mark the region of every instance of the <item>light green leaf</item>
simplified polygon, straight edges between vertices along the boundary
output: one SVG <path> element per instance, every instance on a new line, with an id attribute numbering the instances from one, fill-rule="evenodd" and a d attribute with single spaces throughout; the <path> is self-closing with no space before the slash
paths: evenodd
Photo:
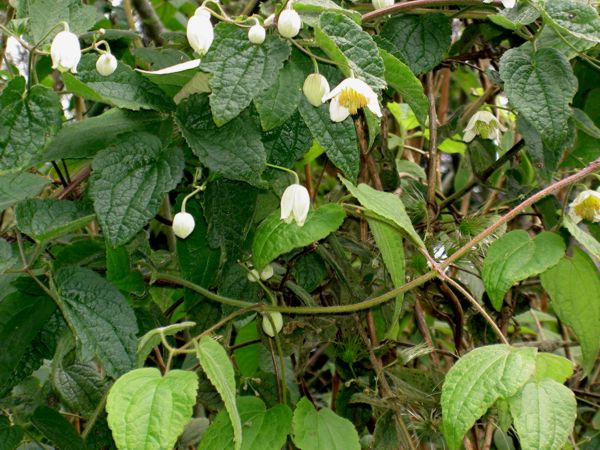
<path id="1" fill-rule="evenodd" d="M 200 68 L 213 74 L 209 82 L 212 92 L 210 96 L 210 103 L 214 122 L 220 127 L 237 116 L 250 105 L 252 99 L 258 96 L 275 82 L 284 62 L 290 54 L 290 45 L 275 34 L 269 34 L 263 44 L 259 45 L 253 44 L 248 40 L 247 31 L 234 25 L 221 22 L 215 28 L 215 39 L 209 51 L 202 61 Z"/>
<path id="2" fill-rule="evenodd" d="M 566 213 L 563 217 L 562 225 L 566 228 L 577 241 L 596 258 L 600 259 L 600 243 L 593 236 L 582 229 L 579 225 L 574 223 L 572 218 Z"/>
<path id="3" fill-rule="evenodd" d="M 550 147 L 557 147 L 564 141 L 568 130 L 568 120 L 572 114 L 569 105 L 577 89 L 577 80 L 567 59 L 559 52 L 551 48 L 542 48 L 533 53 L 531 46 L 525 45 L 507 51 L 500 60 L 500 76 L 505 83 L 504 88 L 509 100 L 515 107 L 538 131 Z"/>
<path id="4" fill-rule="evenodd" d="M 137 366 L 139 367 L 143 366 L 144 362 L 154 347 L 158 346 L 161 342 L 161 335 L 165 337 L 174 335 L 184 330 L 191 328 L 195 326 L 195 322 L 189 321 L 186 321 L 152 329 L 145 334 L 139 339 L 137 347 Z"/>
<path id="5" fill-rule="evenodd" d="M 236 390 L 234 369 L 224 348 L 210 337 L 204 336 L 196 346 L 196 353 L 202 367 L 208 378 L 218 391 L 225 405 L 233 430 L 233 438 L 235 450 L 240 450 L 242 443 L 242 427 L 240 415 L 237 408 L 236 399 Z"/>
<path id="6" fill-rule="evenodd" d="M 18 227 L 20 231 L 30 236 L 38 242 L 42 242 L 50 240 L 62 235 L 79 229 L 83 227 L 93 220 L 94 214 L 89 205 L 85 205 L 80 202 L 74 202 L 65 200 L 49 199 L 34 199 L 21 200 L 17 205 L 15 213 Z"/>
<path id="7" fill-rule="evenodd" d="M 108 76 L 100 75 L 95 67 L 97 56 L 89 54 L 83 56 L 78 66 L 77 76 L 65 71 L 62 75 L 66 89 L 74 94 L 90 100 L 108 104 L 132 110 L 147 109 L 166 111 L 172 109 L 174 105 L 171 99 L 165 95 L 163 91 L 151 82 L 124 63 L 120 63 L 114 73 Z"/>
<path id="8" fill-rule="evenodd" d="M 360 450 L 359 436 L 353 424 L 349 420 L 339 416 L 329 408 L 323 408 L 317 412 L 311 402 L 304 396 L 297 404 L 293 416 L 293 440 L 295 445 L 301 450 Z"/>
<path id="9" fill-rule="evenodd" d="M 35 85 L 26 94 L 26 80 L 22 77 L 16 77 L 5 86 L 0 97 L 0 173 L 15 172 L 28 167 L 39 160 L 52 136 L 57 133 L 61 126 L 62 111 L 57 93 L 41 85 Z"/>
<path id="10" fill-rule="evenodd" d="M 563 239 L 557 234 L 549 232 L 542 232 L 532 240 L 525 230 L 515 230 L 504 235 L 492 243 L 485 258 L 482 271 L 482 276 L 486 290 L 495 309 L 499 311 L 502 305 L 506 292 L 517 282 L 538 274 L 557 264 L 564 254 L 566 248 Z"/>
<path id="11" fill-rule="evenodd" d="M 40 192 L 43 187 L 50 183 L 50 179 L 32 174 L 28 172 L 22 172 L 17 174 L 9 174 L 0 176 L 0 212 L 18 202 L 27 198 L 34 197 Z"/>
<path id="12" fill-rule="evenodd" d="M 550 296 L 552 307 L 562 322 L 572 328 L 580 343 L 583 356 L 582 366 L 588 375 L 593 370 L 598 352 L 600 348 L 600 300 L 600 279 L 598 270 L 592 259 L 579 248 L 574 247 L 572 257 L 565 257 L 554 267 L 541 274 L 540 278 L 543 286 Z"/>
<path id="13" fill-rule="evenodd" d="M 360 202 L 362 206 L 373 212 L 377 216 L 386 220 L 390 221 L 409 237 L 417 246 L 424 248 L 424 244 L 420 237 L 415 230 L 402 202 L 399 197 L 393 194 L 376 190 L 366 184 L 362 183 L 357 186 L 342 178 L 342 181 L 351 194 Z"/>
<path id="14" fill-rule="evenodd" d="M 538 381 L 532 381 L 526 384 L 521 391 L 510 400 L 510 410 L 519 439 L 522 450 L 558 450 L 562 449 L 572 431 L 577 415 L 577 403 L 572 391 L 556 381 L 549 379 Z"/>
<path id="15" fill-rule="evenodd" d="M 321 14 L 318 27 L 315 27 L 315 38 L 325 53 L 332 59 L 340 64 L 339 68 L 347 77 L 354 76 L 364 81 L 376 91 L 387 87 L 384 78 L 384 66 L 377 47 L 370 34 L 362 30 L 361 26 L 345 15 L 330 11 Z"/>
<path id="16" fill-rule="evenodd" d="M 267 410 L 261 398 L 245 396 L 237 399 L 237 404 L 243 426 L 242 450 L 280 450 L 285 444 L 288 435 L 291 431 L 292 413 L 287 405 L 280 404 Z M 200 443 L 199 450 L 226 450 L 233 449 L 234 436 L 232 427 L 226 411 L 221 411 L 205 433 Z"/>
<path id="17" fill-rule="evenodd" d="M 595 42 L 577 38 L 573 36 L 564 37 L 565 33 L 561 33 L 550 26 L 546 26 L 541 31 L 536 39 L 537 47 L 542 48 L 546 47 L 553 48 L 563 54 L 566 58 L 570 60 L 574 58 L 579 54 L 595 46 Z"/>
<path id="18" fill-rule="evenodd" d="M 573 363 L 569 360 L 561 356 L 550 353 L 538 353 L 536 356 L 536 361 L 535 380 L 540 381 L 549 378 L 559 383 L 563 383 L 573 375 Z"/>
<path id="19" fill-rule="evenodd" d="M 102 114 L 64 126 L 49 144 L 47 151 L 42 157 L 46 161 L 64 159 L 93 157 L 97 152 L 116 142 L 120 141 L 122 135 L 129 132 L 144 131 L 155 132 L 164 119 L 159 113 L 151 111 L 144 111 L 136 112 L 114 108 Z"/>
<path id="20" fill-rule="evenodd" d="M 413 72 L 418 75 L 432 69 L 442 61 L 450 48 L 452 31 L 449 18 L 442 14 L 432 13 L 421 15 L 397 15 L 386 21 L 379 37 L 380 46 L 408 65 Z"/>
<path id="21" fill-rule="evenodd" d="M 301 115 L 313 136 L 320 146 L 324 148 L 329 158 L 333 163 L 337 167 L 351 180 L 356 180 L 359 170 L 360 158 L 355 128 L 352 120 L 350 117 L 342 122 L 333 122 L 330 118 L 328 105 L 322 105 L 319 107 L 314 107 L 303 97 L 300 102 L 299 109 Z"/>
<path id="22" fill-rule="evenodd" d="M 157 368 L 140 368 L 127 373 L 118 379 L 109 392 L 106 405 L 107 420 L 117 447 L 121 450 L 155 450 L 172 449 L 177 439 L 192 416 L 195 403 L 198 380 L 196 373 L 191 371 L 173 370 L 162 376 Z"/>
<path id="23" fill-rule="evenodd" d="M 90 195 L 94 201 L 94 207 L 107 240 L 114 247 L 127 243 L 157 213 L 165 193 L 174 188 L 181 178 L 184 164 L 182 151 L 175 147 L 165 148 L 159 138 L 148 133 L 132 133 L 121 137 L 119 142 L 99 152 L 92 165 L 93 170 L 90 179 Z"/>
<path id="24" fill-rule="evenodd" d="M 230 179 L 243 181 L 255 185 L 262 185 L 260 176 L 265 167 L 266 159 L 266 153 L 262 143 L 259 128 L 254 116 L 246 111 L 234 120 L 219 128 L 214 123 L 209 106 L 209 100 L 207 95 L 196 94 L 181 102 L 177 109 L 176 120 L 188 144 L 201 162 L 213 171 Z"/>
<path id="25" fill-rule="evenodd" d="M 534 6 L 524 2 L 519 2 L 512 8 L 505 8 L 497 15 L 487 16 L 491 21 L 505 28 L 512 30 L 517 30 L 523 26 L 528 25 L 538 19 L 540 14 Z"/>
<path id="26" fill-rule="evenodd" d="M 36 429 L 58 448 L 62 450 L 78 450 L 85 449 L 85 445 L 83 440 L 68 420 L 57 411 L 45 405 L 37 407 L 31 418 L 31 422 Z"/>
<path id="27" fill-rule="evenodd" d="M 138 331 L 135 314 L 122 294 L 113 286 L 93 271 L 83 268 L 69 266 L 58 270 L 55 274 L 55 281 L 58 293 L 57 301 L 65 319 L 78 339 L 83 360 L 96 356 L 104 366 L 109 376 L 116 377 L 133 368 L 135 364 L 136 336 Z"/>
<path id="28" fill-rule="evenodd" d="M 390 87 L 397 91 L 410 106 L 419 122 L 422 126 L 426 126 L 429 106 L 427 98 L 424 93 L 423 87 L 420 81 L 412 72 L 409 67 L 394 56 L 385 50 L 380 48 L 379 52 L 383 60 L 385 68 L 385 78 Z"/>
<path id="29" fill-rule="evenodd" d="M 532 348 L 512 348 L 506 345 L 492 345 L 477 348 L 464 356 L 452 367 L 446 376 L 442 389 L 441 403 L 442 409 L 442 430 L 450 450 L 455 450 L 460 448 L 465 434 L 473 425 L 499 398 L 508 398 L 514 396 L 534 373 L 536 349 Z"/>
<path id="30" fill-rule="evenodd" d="M 302 227 L 294 223 L 286 223 L 280 219 L 280 211 L 275 211 L 266 218 L 257 228 L 252 246 L 253 260 L 255 267 L 260 270 L 277 257 L 294 249 L 304 247 L 329 235 L 340 227 L 345 217 L 343 207 L 332 203 L 324 205 L 319 208 L 310 210 L 306 221 Z"/>
<path id="31" fill-rule="evenodd" d="M 600 44 L 600 18 L 595 7 L 585 0 L 544 0 L 537 3 L 544 18 L 557 32 L 562 34 L 566 40 L 571 39 L 571 36 Z"/>

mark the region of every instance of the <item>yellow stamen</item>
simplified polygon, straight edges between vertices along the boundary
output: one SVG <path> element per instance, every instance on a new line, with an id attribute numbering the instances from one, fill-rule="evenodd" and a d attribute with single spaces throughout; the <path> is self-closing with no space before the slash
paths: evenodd
<path id="1" fill-rule="evenodd" d="M 344 88 L 340 93 L 338 99 L 340 105 L 348 109 L 351 114 L 356 114 L 359 108 L 363 108 L 367 106 L 368 102 L 367 98 L 353 89 L 349 88 Z"/>
<path id="2" fill-rule="evenodd" d="M 589 221 L 593 221 L 595 217 L 600 211 L 600 199 L 593 195 L 591 195 L 573 207 L 574 210 L 577 215 L 582 218 Z"/>

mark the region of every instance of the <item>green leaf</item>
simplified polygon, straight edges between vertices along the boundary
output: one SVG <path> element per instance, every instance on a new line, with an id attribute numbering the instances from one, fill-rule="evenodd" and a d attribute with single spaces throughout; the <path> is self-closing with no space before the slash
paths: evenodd
<path id="1" fill-rule="evenodd" d="M 149 331 L 140 338 L 137 347 L 137 363 L 138 367 L 142 366 L 154 347 L 158 346 L 161 342 L 161 335 L 165 337 L 174 335 L 180 332 L 191 328 L 195 326 L 195 322 L 185 321 L 184 322 L 172 324 L 163 327 L 155 328 Z"/>
<path id="2" fill-rule="evenodd" d="M 67 72 L 62 74 L 66 89 L 72 93 L 86 99 L 132 110 L 147 109 L 162 111 L 167 111 L 172 109 L 174 105 L 171 99 L 165 95 L 163 91 L 151 82 L 124 63 L 120 63 L 114 73 L 108 76 L 100 75 L 95 67 L 97 56 L 89 54 L 83 56 L 78 66 L 77 76 Z"/>
<path id="3" fill-rule="evenodd" d="M 453 450 L 460 448 L 465 434 L 482 415 L 500 398 L 509 398 L 516 394 L 534 373 L 536 349 L 532 348 L 512 348 L 506 345 L 492 345 L 477 348 L 464 356 L 452 367 L 446 376 L 442 389 L 441 403 L 442 409 L 442 430 L 449 448 Z"/>
<path id="4" fill-rule="evenodd" d="M 35 411 L 31 418 L 32 424 L 49 440 L 58 448 L 62 450 L 85 450 L 86 446 L 82 439 L 70 422 L 61 415 L 58 411 L 46 406 L 39 406 Z"/>
<path id="5" fill-rule="evenodd" d="M 427 98 L 424 93 L 423 87 L 420 81 L 412 72 L 409 67 L 394 56 L 383 49 L 378 49 L 383 60 L 385 71 L 385 78 L 390 87 L 397 91 L 410 106 L 420 124 L 425 126 L 427 121 L 429 105 Z"/>
<path id="6" fill-rule="evenodd" d="M 181 102 L 177 109 L 176 120 L 189 146 L 203 164 L 213 171 L 231 179 L 243 181 L 255 185 L 262 184 L 260 176 L 265 167 L 266 159 L 266 153 L 262 143 L 259 128 L 253 116 L 247 110 L 234 120 L 219 128 L 215 125 L 208 105 L 209 101 L 207 95 L 196 94 Z M 256 48 L 260 46 L 253 44 Z"/>
<path id="7" fill-rule="evenodd" d="M 446 15 L 435 13 L 420 15 L 397 15 L 386 21 L 380 35 L 380 46 L 408 65 L 413 72 L 418 75 L 429 71 L 442 62 L 450 47 L 452 33 L 450 20 Z"/>
<path id="8" fill-rule="evenodd" d="M 568 121 L 572 114 L 569 105 L 577 89 L 577 80 L 567 59 L 559 52 L 551 48 L 542 48 L 533 53 L 530 46 L 526 45 L 507 51 L 500 60 L 500 75 L 504 83 L 504 89 L 510 101 L 521 114 L 536 128 L 547 144 L 551 147 L 558 147 L 565 139 L 568 132 Z"/>
<path id="9" fill-rule="evenodd" d="M 56 310 L 56 305 L 47 297 L 37 297 L 18 292 L 14 292 L 0 300 L 0 340 L 8 351 L 0 352 L 0 397 L 4 396 L 13 386 L 22 380 L 13 380 L 13 374 L 22 362 L 27 358 L 30 345 Z"/>
<path id="10" fill-rule="evenodd" d="M 540 278 L 543 286 L 550 296 L 552 307 L 561 321 L 572 328 L 580 343 L 583 356 L 582 365 L 587 375 L 592 372 L 600 346 L 600 304 L 600 279 L 598 270 L 592 259 L 581 250 L 575 246 L 572 257 L 564 257 L 557 265 L 541 274 Z"/>
<path id="11" fill-rule="evenodd" d="M 510 410 L 519 439 L 522 450 L 535 450 L 539 449 L 556 450 L 563 449 L 572 430 L 577 416 L 577 403 L 572 391 L 556 381 L 550 379 L 528 382 L 519 393 L 509 400 Z"/>
<path id="12" fill-rule="evenodd" d="M 38 242 L 44 242 L 55 238 L 61 235 L 80 229 L 89 223 L 94 219 L 94 215 L 89 207 L 78 202 L 64 200 L 50 199 L 28 199 L 18 203 L 15 212 L 18 227 L 20 231 L 30 236 Z"/>
<path id="13" fill-rule="evenodd" d="M 600 139 L 600 128 L 597 127 L 592 119 L 583 111 L 577 108 L 572 108 L 574 121 L 577 128 L 582 131 L 586 134 L 596 139 Z"/>
<path id="14" fill-rule="evenodd" d="M 138 330 L 135 316 L 133 311 L 121 293 L 113 286 L 93 271 L 84 268 L 74 267 L 65 267 L 55 272 L 55 282 L 59 296 L 57 300 L 60 308 L 65 318 L 73 332 L 77 337 L 83 360 L 95 356 L 101 361 L 109 376 L 116 377 L 135 367 L 136 337 Z"/>
<path id="15" fill-rule="evenodd" d="M 263 133 L 262 139 L 268 157 L 267 159 L 270 164 L 286 167 L 292 167 L 294 163 L 302 157 L 310 148 L 312 144 L 312 134 L 297 111 L 282 126 Z"/>
<path id="16" fill-rule="evenodd" d="M 20 201 L 31 197 L 35 197 L 41 190 L 45 186 L 51 182 L 48 178 L 43 177 L 26 172 L 22 172 L 17 174 L 9 174 L 0 176 L 0 212 Z"/>
<path id="17" fill-rule="evenodd" d="M 572 38 L 569 35 L 592 42 L 600 43 L 600 18 L 595 7 L 590 4 L 585 0 L 547 0 L 538 3 L 543 16 L 549 24 L 557 32 L 563 35 L 568 40 Z"/>
<path id="18" fill-rule="evenodd" d="M 162 377 L 157 368 L 140 368 L 127 373 L 118 379 L 109 392 L 106 404 L 107 419 L 115 441 L 119 450 L 138 450 L 171 449 L 193 415 L 193 408 L 196 403 L 196 393 L 198 386 L 198 377 L 194 371 L 171 370 Z"/>
<path id="19" fill-rule="evenodd" d="M 362 17 L 359 12 L 342 8 L 338 4 L 331 0 L 298 0 L 293 3 L 294 9 L 301 14 L 302 22 L 312 27 L 318 26 L 320 16 L 323 12 L 330 11 L 343 14 L 347 16 L 357 23 L 361 23 Z"/>
<path id="20" fill-rule="evenodd" d="M 63 401 L 71 410 L 76 411 L 85 418 L 92 416 L 95 410 L 102 399 L 106 385 L 104 377 L 99 372 L 97 366 L 94 362 L 76 362 L 65 367 L 57 367 L 52 373 L 52 385 Z"/>
<path id="21" fill-rule="evenodd" d="M 157 213 L 163 199 L 163 195 L 175 187 L 181 178 L 184 164 L 182 151 L 175 147 L 165 148 L 159 138 L 147 133 L 132 133 L 121 137 L 120 141 L 98 153 L 92 165 L 93 170 L 90 179 L 90 192 L 98 218 L 108 242 L 113 246 L 125 244 Z"/>
<path id="22" fill-rule="evenodd" d="M 120 141 L 122 135 L 129 132 L 155 131 L 164 119 L 159 113 L 151 111 L 144 111 L 136 112 L 114 108 L 98 116 L 92 117 L 64 126 L 50 143 L 46 152 L 42 157 L 46 161 L 75 158 L 91 158 L 99 151 L 114 143 Z"/>
<path id="23" fill-rule="evenodd" d="M 353 424 L 349 420 L 339 416 L 329 408 L 323 408 L 317 412 L 311 402 L 304 396 L 297 404 L 293 416 L 293 440 L 295 445 L 302 450 L 358 450 L 361 448 L 358 434 Z"/>
<path id="24" fill-rule="evenodd" d="M 569 360 L 561 356 L 549 353 L 538 353 L 536 356 L 536 363 L 535 378 L 537 381 L 541 381 L 547 378 L 553 379 L 555 381 L 562 384 L 573 375 L 573 363 Z"/>
<path id="25" fill-rule="evenodd" d="M 233 430 L 233 438 L 235 450 L 240 450 L 242 443 L 242 426 L 240 416 L 236 403 L 236 392 L 235 375 L 233 366 L 224 348 L 211 337 L 205 336 L 196 345 L 196 353 L 202 367 L 208 378 L 218 391 L 225 405 Z"/>
<path id="26" fill-rule="evenodd" d="M 354 76 L 364 81 L 376 91 L 387 87 L 384 78 L 384 67 L 383 62 L 379 54 L 377 45 L 373 40 L 370 34 L 362 30 L 361 26 L 345 15 L 330 11 L 321 14 L 318 27 L 315 27 L 315 38 L 323 51 L 333 60 L 340 64 L 340 69 L 347 77 Z"/>
<path id="27" fill-rule="evenodd" d="M 62 111 L 57 94 L 50 89 L 40 85 L 35 85 L 26 94 L 26 80 L 22 77 L 16 77 L 7 84 L 0 95 L 0 174 L 8 172 L 15 172 L 28 167 L 39 160 L 52 136 L 57 133 L 61 126 Z"/>
<path id="28" fill-rule="evenodd" d="M 270 86 L 261 94 L 254 98 L 254 103 L 259 114 L 262 128 L 266 131 L 282 126 L 293 114 L 296 110 L 300 101 L 302 94 L 302 88 L 305 77 L 305 73 L 301 65 L 301 58 L 295 51 L 293 56 L 283 67 L 274 83 Z"/>
<path id="29" fill-rule="evenodd" d="M 415 230 L 402 202 L 399 197 L 393 194 L 376 190 L 366 184 L 362 183 L 357 186 L 342 178 L 342 181 L 351 194 L 366 208 L 380 218 L 387 220 L 396 226 L 403 232 L 418 246 L 424 248 L 424 244 L 420 237 Z"/>
<path id="30" fill-rule="evenodd" d="M 286 41 L 273 34 L 269 34 L 263 44 L 259 45 L 253 44 L 248 40 L 247 31 L 234 25 L 221 22 L 215 28 L 215 39 L 209 51 L 202 61 L 200 68 L 213 74 L 209 83 L 212 90 L 210 97 L 210 103 L 215 123 L 219 126 L 223 125 L 239 115 L 241 111 L 247 108 L 253 99 L 275 83 L 280 70 L 290 54 L 290 46 Z"/>
<path id="31" fill-rule="evenodd" d="M 532 240 L 525 230 L 515 230 L 504 235 L 492 243 L 485 258 L 482 271 L 482 276 L 485 288 L 495 309 L 499 311 L 502 305 L 505 295 L 510 288 L 517 282 L 538 274 L 557 264 L 564 255 L 566 247 L 562 238 L 557 234 L 549 232 L 542 232 Z"/>
<path id="32" fill-rule="evenodd" d="M 0 274 L 4 273 L 7 270 L 12 268 L 16 264 L 19 259 L 16 250 L 13 250 L 13 246 L 3 238 L 0 238 Z"/>
<path id="33" fill-rule="evenodd" d="M 340 227 L 345 217 L 345 213 L 342 207 L 336 204 L 326 204 L 319 208 L 310 210 L 305 224 L 301 227 L 294 223 L 286 223 L 280 219 L 280 210 L 275 211 L 268 216 L 257 228 L 252 246 L 253 260 L 255 266 L 259 271 L 280 255 L 288 252 L 296 248 L 304 247 L 329 235 Z"/>
<path id="34" fill-rule="evenodd" d="M 600 259 L 600 242 L 597 240 L 593 236 L 582 229 L 579 225 L 574 223 L 572 218 L 567 214 L 563 215 L 563 220 L 562 224 L 580 244 L 596 258 Z"/>
<path id="35" fill-rule="evenodd" d="M 326 152 L 328 157 L 333 163 L 337 167 L 351 180 L 356 180 L 359 171 L 360 157 L 354 124 L 350 116 L 342 122 L 333 122 L 330 118 L 328 105 L 322 105 L 319 107 L 314 107 L 303 97 L 298 108 L 304 121 L 312 133 L 313 137 Z"/>
<path id="36" fill-rule="evenodd" d="M 131 294 L 138 296 L 143 296 L 146 288 L 142 274 L 137 270 L 132 270 L 129 255 L 126 248 L 124 246 L 113 248 L 109 246 L 106 249 L 106 279 L 126 295 Z"/>
<path id="37" fill-rule="evenodd" d="M 280 450 L 285 444 L 287 437 L 291 430 L 292 412 L 287 405 L 280 404 L 267 410 L 264 403 L 260 398 L 245 396 L 237 399 L 237 405 L 243 425 L 242 450 Z M 234 438 L 232 426 L 226 411 L 221 411 L 204 434 L 200 443 L 199 450 L 228 450 L 234 448 L 233 442 Z"/>
<path id="38" fill-rule="evenodd" d="M 505 28 L 512 30 L 517 30 L 523 26 L 528 25 L 532 23 L 539 18 L 540 15 L 537 9 L 532 5 L 522 2 L 518 2 L 513 8 L 505 8 L 497 15 L 487 16 L 491 21 Z"/>
<path id="39" fill-rule="evenodd" d="M 15 450 L 19 445 L 23 437 L 24 433 L 23 429 L 19 426 L 11 426 L 8 417 L 4 416 L 0 416 L 0 450 Z"/>

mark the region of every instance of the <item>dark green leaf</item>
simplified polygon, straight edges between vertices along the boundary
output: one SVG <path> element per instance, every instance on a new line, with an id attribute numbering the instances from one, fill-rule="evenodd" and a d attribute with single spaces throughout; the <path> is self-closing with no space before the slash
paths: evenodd
<path id="1" fill-rule="evenodd" d="M 2 238 L 0 238 L 0 274 L 4 273 L 7 270 L 12 268 L 16 264 L 19 259 L 17 252 L 9 242 Z"/>
<path id="2" fill-rule="evenodd" d="M 92 415 L 100 402 L 101 402 L 106 384 L 105 378 L 100 374 L 96 364 L 93 362 L 76 362 L 65 367 L 57 367 L 52 374 L 52 383 L 54 388 L 66 405 L 86 418 Z"/>
<path id="3" fill-rule="evenodd" d="M 57 411 L 46 406 L 40 406 L 35 411 L 31 419 L 33 425 L 49 440 L 58 448 L 62 450 L 85 450 L 86 447 L 82 439 L 70 422 L 66 419 Z"/>
<path id="4" fill-rule="evenodd" d="M 11 426 L 8 417 L 4 416 L 0 416 L 0 450 L 15 450 L 20 444 L 24 434 L 24 432 L 22 428 L 18 426 Z"/>
<path id="5" fill-rule="evenodd" d="M 129 254 L 124 246 L 113 248 L 106 246 L 106 277 L 109 282 L 115 286 L 125 294 L 132 294 L 140 296 L 144 293 L 145 289 L 144 279 L 140 272 L 131 268 Z"/>
<path id="6" fill-rule="evenodd" d="M 18 202 L 27 198 L 33 197 L 37 195 L 43 187 L 50 183 L 49 179 L 26 172 L 15 174 L 9 174 L 0 176 L 0 212 Z"/>
<path id="7" fill-rule="evenodd" d="M 280 127 L 263 133 L 263 143 L 268 156 L 267 160 L 271 164 L 286 167 L 292 167 L 294 163 L 298 160 L 310 149 L 312 142 L 312 134 L 297 111 Z"/>
<path id="8" fill-rule="evenodd" d="M 571 36 L 597 43 L 600 43 L 600 19 L 597 9 L 585 0 L 555 0 L 551 1 L 546 1 L 540 5 L 543 16 L 554 29 L 563 35 L 565 39 L 570 40 Z"/>

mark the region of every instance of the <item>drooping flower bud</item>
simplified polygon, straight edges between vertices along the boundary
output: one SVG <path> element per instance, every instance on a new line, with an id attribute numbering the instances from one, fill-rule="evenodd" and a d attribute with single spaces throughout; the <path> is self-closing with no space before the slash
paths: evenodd
<path id="1" fill-rule="evenodd" d="M 248 281 L 253 282 L 253 283 L 258 281 L 260 279 L 260 275 L 258 271 L 256 269 L 252 269 L 251 271 L 247 273 L 247 277 Z"/>
<path id="2" fill-rule="evenodd" d="M 376 9 L 379 9 L 390 6 L 394 4 L 394 0 L 372 0 L 373 7 Z"/>
<path id="3" fill-rule="evenodd" d="M 211 14 L 205 7 L 199 7 L 193 16 L 188 20 L 187 29 L 187 38 L 190 45 L 198 54 L 203 55 L 209 50 L 214 38 L 214 31 L 213 26 L 210 20 Z"/>
<path id="4" fill-rule="evenodd" d="M 256 44 L 261 44 L 265 41 L 266 35 L 266 31 L 264 27 L 259 24 L 256 24 L 249 29 L 248 34 L 248 38 L 251 43 Z"/>
<path id="5" fill-rule="evenodd" d="M 81 49 L 78 38 L 75 34 L 68 31 L 62 31 L 57 33 L 52 42 L 50 51 L 51 55 L 53 69 L 57 69 L 62 72 L 70 71 L 73 73 L 77 73 L 76 69 L 81 57 Z"/>
<path id="6" fill-rule="evenodd" d="M 302 25 L 301 19 L 299 15 L 295 10 L 291 9 L 286 9 L 281 12 L 278 18 L 277 25 L 278 30 L 281 36 L 288 38 L 292 38 L 296 36 L 299 32 Z"/>
<path id="7" fill-rule="evenodd" d="M 186 212 L 180 212 L 175 215 L 173 220 L 172 227 L 174 233 L 178 238 L 184 239 L 188 237 L 193 231 L 195 226 L 195 222 L 193 216 Z"/>
<path id="8" fill-rule="evenodd" d="M 281 313 L 277 312 L 267 312 L 263 314 L 262 325 L 263 330 L 268 336 L 273 337 L 280 332 L 283 326 L 283 318 Z"/>
<path id="9" fill-rule="evenodd" d="M 592 222 L 600 222 L 600 192 L 592 190 L 585 190 L 578 194 L 574 201 L 570 205 L 569 215 L 575 223 L 578 223 L 585 219 Z"/>
<path id="10" fill-rule="evenodd" d="M 272 264 L 267 264 L 264 268 L 260 273 L 260 278 L 264 281 L 265 281 L 271 278 L 274 274 L 274 270 Z"/>
<path id="11" fill-rule="evenodd" d="M 96 68 L 99 74 L 104 76 L 108 76 L 112 74 L 116 70 L 118 63 L 116 58 L 110 53 L 103 53 L 98 59 L 96 63 Z"/>
<path id="12" fill-rule="evenodd" d="M 295 221 L 298 226 L 303 226 L 307 217 L 310 206 L 310 197 L 306 188 L 299 184 L 292 184 L 286 188 L 281 198 L 280 207 L 281 205 L 281 219 L 288 223 Z"/>
<path id="13" fill-rule="evenodd" d="M 323 102 L 322 103 L 322 98 L 327 95 L 330 91 L 330 87 L 326 78 L 322 75 L 318 73 L 313 73 L 308 75 L 303 85 L 303 92 L 310 104 L 316 107 L 320 106 Z"/>

